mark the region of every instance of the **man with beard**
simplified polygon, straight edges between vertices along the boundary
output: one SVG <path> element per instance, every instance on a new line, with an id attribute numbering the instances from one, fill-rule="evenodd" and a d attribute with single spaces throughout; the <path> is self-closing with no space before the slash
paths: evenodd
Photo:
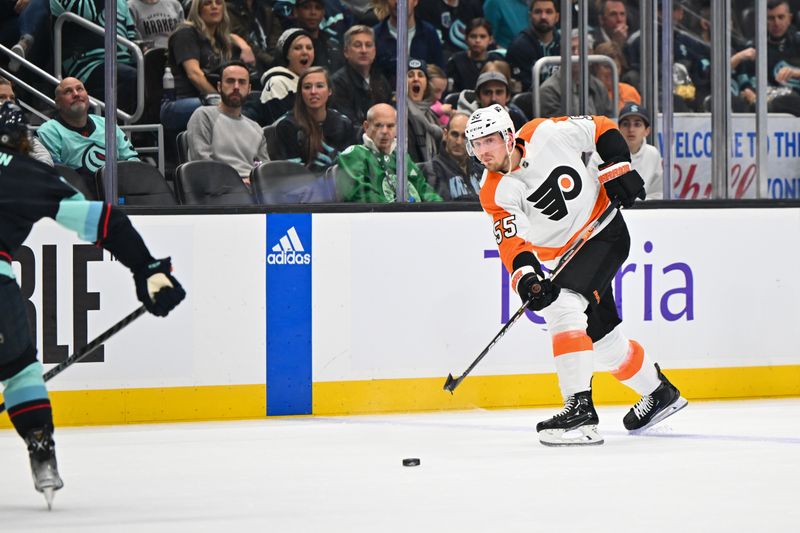
<path id="1" fill-rule="evenodd" d="M 456 112 L 452 116 L 446 128 L 442 148 L 437 156 L 430 161 L 422 165 L 422 169 L 429 182 L 440 196 L 446 201 L 478 201 L 480 192 L 479 184 L 484 169 L 482 165 L 468 156 L 465 143 L 465 129 L 470 116 L 465 113 Z"/>
<path id="2" fill-rule="evenodd" d="M 105 118 L 97 115 L 89 115 L 89 96 L 82 82 L 73 76 L 62 80 L 55 89 L 55 103 L 58 114 L 56 118 L 46 121 L 38 130 L 38 136 L 51 155 L 54 163 L 63 165 L 74 169 L 85 176 L 92 178 L 97 170 L 105 166 L 106 155 L 105 132 Z M 116 131 L 117 156 L 118 161 L 129 160 L 139 161 L 138 155 L 121 129 L 117 126 Z"/>
<path id="3" fill-rule="evenodd" d="M 530 26 L 519 34 L 508 48 L 507 59 L 512 68 L 512 76 L 521 82 L 524 91 L 530 91 L 532 83 L 532 68 L 536 61 L 542 57 L 549 56 L 560 56 L 560 32 L 556 27 L 560 19 L 557 4 L 554 0 L 532 0 L 529 13 Z M 540 83 L 547 79 L 558 66 L 550 65 L 541 70 Z"/>
<path id="4" fill-rule="evenodd" d="M 188 160 L 215 160 L 233 166 L 248 186 L 250 174 L 254 167 L 269 160 L 266 141 L 261 128 L 256 122 L 242 115 L 242 103 L 250 91 L 250 82 L 249 71 L 246 65 L 239 61 L 232 61 L 221 67 L 217 89 L 221 96 L 221 100 L 217 106 L 202 106 L 192 114 L 187 127 L 187 137 L 189 149 Z"/>

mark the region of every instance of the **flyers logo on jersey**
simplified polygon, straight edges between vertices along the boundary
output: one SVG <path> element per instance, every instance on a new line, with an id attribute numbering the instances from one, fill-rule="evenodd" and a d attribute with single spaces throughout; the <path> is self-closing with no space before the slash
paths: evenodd
<path id="1" fill-rule="evenodd" d="M 551 173 L 541 186 L 536 189 L 527 199 L 548 218 L 555 221 L 561 220 L 568 214 L 567 201 L 574 199 L 579 195 L 582 189 L 582 181 L 577 171 L 570 166 L 558 166 Z"/>

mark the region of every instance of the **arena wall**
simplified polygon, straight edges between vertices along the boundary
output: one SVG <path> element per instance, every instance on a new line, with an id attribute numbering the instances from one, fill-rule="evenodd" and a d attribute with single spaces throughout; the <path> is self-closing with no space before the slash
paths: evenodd
<path id="1" fill-rule="evenodd" d="M 156 257 L 172 255 L 176 276 L 187 286 L 188 300 L 165 319 L 145 315 L 109 341 L 95 361 L 76 364 L 50 382 L 57 424 L 75 425 L 245 418 L 286 415 L 332 415 L 401 411 L 553 405 L 560 402 L 547 331 L 541 319 L 533 313 L 521 319 L 452 395 L 441 390 L 447 373 L 461 374 L 520 304 L 501 265 L 488 218 L 480 212 L 350 213 L 140 216 L 133 217 Z M 631 254 L 613 283 L 627 335 L 640 341 L 690 400 L 800 395 L 800 353 L 794 340 L 800 279 L 796 274 L 800 252 L 789 243 L 800 225 L 800 208 L 634 210 L 626 213 L 632 239 Z M 58 362 L 138 306 L 129 272 L 104 251 L 81 242 L 51 222 L 38 225 L 13 265 L 36 322 L 37 343 L 46 367 Z M 597 403 L 634 402 L 636 398 L 598 367 L 593 388 Z"/>

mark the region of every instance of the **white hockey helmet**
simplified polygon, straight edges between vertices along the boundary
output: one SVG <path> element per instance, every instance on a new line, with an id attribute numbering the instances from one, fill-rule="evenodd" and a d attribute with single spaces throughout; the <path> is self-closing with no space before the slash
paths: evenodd
<path id="1" fill-rule="evenodd" d="M 497 103 L 493 105 L 479 109 L 472 113 L 467 124 L 465 131 L 467 152 L 470 156 L 474 156 L 471 141 L 477 139 L 496 133 L 500 133 L 506 141 L 507 132 L 511 134 L 512 140 L 515 136 L 515 126 L 509 114 L 505 108 Z"/>

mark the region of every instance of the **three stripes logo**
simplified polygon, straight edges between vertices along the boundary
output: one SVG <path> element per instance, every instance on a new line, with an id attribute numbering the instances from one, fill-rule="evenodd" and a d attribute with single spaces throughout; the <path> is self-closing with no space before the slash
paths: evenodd
<path id="1" fill-rule="evenodd" d="M 306 252 L 297 232 L 296 228 L 293 226 L 287 230 L 286 234 L 279 239 L 279 242 L 272 247 L 271 252 L 267 256 L 267 263 L 271 265 L 308 265 L 311 261 L 311 254 Z"/>

